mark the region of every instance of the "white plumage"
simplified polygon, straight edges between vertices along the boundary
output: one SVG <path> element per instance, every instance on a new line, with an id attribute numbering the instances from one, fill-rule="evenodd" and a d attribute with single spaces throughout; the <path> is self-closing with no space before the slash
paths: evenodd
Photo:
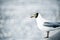
<path id="1" fill-rule="evenodd" d="M 40 30 L 45 31 L 52 31 L 58 29 L 59 29 L 59 27 L 55 28 L 51 27 L 47 27 L 43 25 L 45 21 L 46 22 L 52 22 L 49 20 L 47 20 L 43 18 L 39 13 L 38 16 L 36 19 L 37 25 Z"/>
<path id="2" fill-rule="evenodd" d="M 47 32 L 47 36 L 44 38 L 49 38 L 50 31 L 54 31 L 55 30 L 60 29 L 60 22 L 49 20 L 48 20 L 44 18 L 38 13 L 35 14 L 31 16 L 31 18 L 35 18 L 37 23 L 37 27 L 42 31 Z"/>

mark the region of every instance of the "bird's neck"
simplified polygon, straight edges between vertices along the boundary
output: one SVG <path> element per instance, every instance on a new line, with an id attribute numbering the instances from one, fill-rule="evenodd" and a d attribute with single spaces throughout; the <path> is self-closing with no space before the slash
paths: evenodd
<path id="1" fill-rule="evenodd" d="M 37 18 L 42 18 L 41 14 L 39 14 Z"/>

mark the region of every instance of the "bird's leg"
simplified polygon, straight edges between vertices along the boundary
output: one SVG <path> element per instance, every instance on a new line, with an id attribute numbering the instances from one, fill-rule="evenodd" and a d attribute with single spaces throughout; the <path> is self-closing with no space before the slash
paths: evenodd
<path id="1" fill-rule="evenodd" d="M 49 38 L 49 31 L 47 31 L 47 35 L 46 38 Z"/>

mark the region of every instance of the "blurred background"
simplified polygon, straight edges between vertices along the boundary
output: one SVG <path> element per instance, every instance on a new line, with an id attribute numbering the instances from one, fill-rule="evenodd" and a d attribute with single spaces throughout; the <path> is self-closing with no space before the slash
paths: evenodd
<path id="1" fill-rule="evenodd" d="M 41 31 L 37 26 L 36 21 L 35 19 L 31 19 L 30 16 L 37 12 L 41 14 L 45 19 L 48 19 L 54 21 L 60 21 L 60 0 L 0 0 L 0 40 L 44 40 L 42 36 L 43 36 L 43 35 Z M 58 32 L 47 40 L 60 40 L 60 36 L 58 35 L 60 35 L 60 31 L 58 30 L 56 31 Z M 53 34 L 55 32 L 54 30 Z"/>

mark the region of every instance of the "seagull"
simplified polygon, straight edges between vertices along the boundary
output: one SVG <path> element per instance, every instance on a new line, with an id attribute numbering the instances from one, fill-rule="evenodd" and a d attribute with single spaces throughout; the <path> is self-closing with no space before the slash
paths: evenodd
<path id="1" fill-rule="evenodd" d="M 35 18 L 37 23 L 38 28 L 43 31 L 46 31 L 47 32 L 47 36 L 44 38 L 49 38 L 49 34 L 51 30 L 52 31 L 56 30 L 60 28 L 60 22 L 53 22 L 50 20 L 48 20 L 42 17 L 40 13 L 36 13 L 34 14 L 29 18 Z"/>

